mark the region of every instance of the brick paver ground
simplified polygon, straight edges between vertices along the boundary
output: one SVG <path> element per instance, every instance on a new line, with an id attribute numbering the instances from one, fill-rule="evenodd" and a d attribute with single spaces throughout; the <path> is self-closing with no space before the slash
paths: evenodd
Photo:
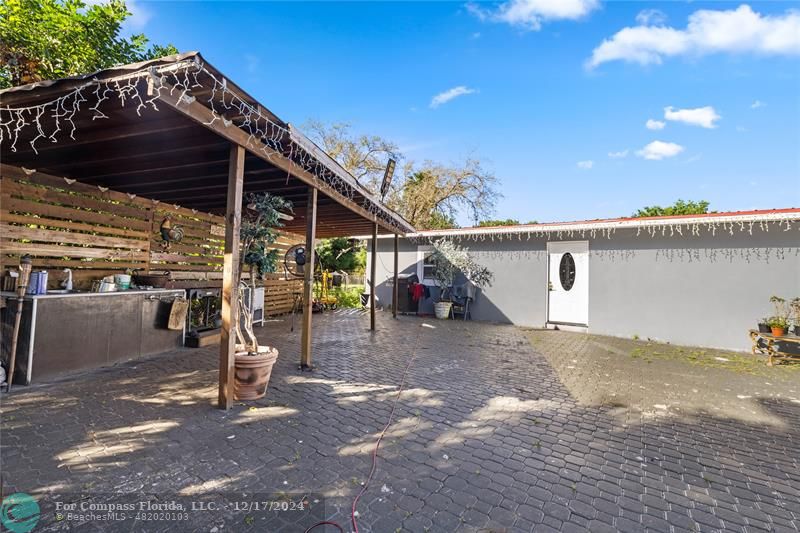
<path id="1" fill-rule="evenodd" d="M 28 390 L 19 389 L 2 399 L 2 493 L 73 494 L 131 493 L 201 495 L 234 491 L 244 499 L 253 494 L 311 492 L 325 497 L 327 516 L 348 527 L 350 503 L 369 472 L 373 442 L 385 422 L 408 357 L 416 355 L 392 425 L 382 446 L 377 473 L 358 506 L 360 530 L 377 532 L 408 531 L 797 531 L 800 526 L 800 417 L 798 405 L 780 397 L 755 399 L 778 423 L 760 423 L 699 412 L 689 417 L 618 417 L 613 406 L 584 405 L 573 398 L 545 357 L 533 349 L 524 332 L 510 326 L 379 316 L 379 331 L 370 334 L 364 315 L 341 313 L 315 316 L 314 349 L 318 370 L 302 374 L 296 371 L 298 332 L 290 333 L 288 320 L 270 323 L 259 336 L 282 350 L 266 399 L 224 412 L 214 409 L 217 349 L 186 350 Z M 229 512 L 195 512 L 188 523 L 137 523 L 133 530 L 271 531 L 260 516 Z M 53 531 L 65 525 L 43 515 L 42 522 Z M 112 524 L 85 523 L 86 529 L 115 530 Z M 308 524 L 297 522 L 281 530 L 302 532 Z"/>

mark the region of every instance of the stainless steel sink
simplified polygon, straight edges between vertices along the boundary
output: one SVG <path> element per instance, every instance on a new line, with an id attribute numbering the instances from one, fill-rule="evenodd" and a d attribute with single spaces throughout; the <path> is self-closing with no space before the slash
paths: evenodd
<path id="1" fill-rule="evenodd" d="M 83 291 L 74 290 L 60 289 L 56 289 L 54 290 L 48 290 L 47 293 L 49 295 L 70 294 L 78 293 Z"/>

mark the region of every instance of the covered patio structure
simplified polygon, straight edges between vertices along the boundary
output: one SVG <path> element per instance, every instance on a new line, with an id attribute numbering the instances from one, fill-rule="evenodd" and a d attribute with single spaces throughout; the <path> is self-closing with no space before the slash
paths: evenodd
<path id="1" fill-rule="evenodd" d="M 329 156 L 295 128 L 277 117 L 202 58 L 201 54 L 194 52 L 100 71 L 89 75 L 16 87 L 0 92 L 0 138 L 3 177 L 23 177 L 35 183 L 77 182 L 86 186 L 170 204 L 193 213 L 211 213 L 225 216 L 225 238 L 222 298 L 222 337 L 219 370 L 219 405 L 228 410 L 233 402 L 234 339 L 230 327 L 238 315 L 236 295 L 240 221 L 244 194 L 251 192 L 267 192 L 289 199 L 294 205 L 293 219 L 286 221 L 285 231 L 304 234 L 312 265 L 315 239 L 364 233 L 405 234 L 415 229 L 370 193 Z M 303 319 L 300 362 L 302 367 L 311 367 L 311 311 L 313 268 L 305 269 Z M 4 265 L 13 264 L 14 253 L 4 255 Z"/>

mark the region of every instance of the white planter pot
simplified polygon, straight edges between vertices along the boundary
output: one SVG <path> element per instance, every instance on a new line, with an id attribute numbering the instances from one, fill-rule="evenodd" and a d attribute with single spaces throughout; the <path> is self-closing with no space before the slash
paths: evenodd
<path id="1" fill-rule="evenodd" d="M 434 307 L 435 309 L 435 315 L 437 319 L 445 319 L 449 318 L 450 312 L 452 306 L 452 302 L 437 302 Z"/>

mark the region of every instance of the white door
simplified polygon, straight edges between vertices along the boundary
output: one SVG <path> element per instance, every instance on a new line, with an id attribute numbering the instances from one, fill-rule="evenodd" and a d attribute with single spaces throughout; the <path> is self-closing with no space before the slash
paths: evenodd
<path id="1" fill-rule="evenodd" d="M 589 262 L 588 241 L 572 241 L 568 242 L 548 242 L 548 322 L 588 326 L 588 284 L 589 280 L 588 271 Z"/>

